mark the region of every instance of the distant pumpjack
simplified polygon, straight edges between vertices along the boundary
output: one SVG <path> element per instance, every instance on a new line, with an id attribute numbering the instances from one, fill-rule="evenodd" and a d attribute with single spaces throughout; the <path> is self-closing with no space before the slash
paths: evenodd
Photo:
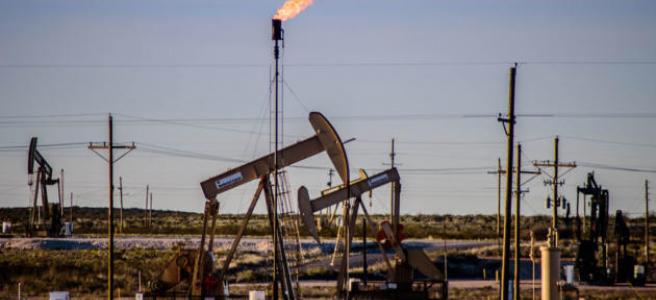
<path id="1" fill-rule="evenodd" d="M 47 185 L 56 185 L 60 191 L 60 179 L 53 179 L 52 174 L 53 169 L 37 149 L 37 137 L 32 137 L 30 143 L 28 150 L 28 185 L 31 186 L 35 182 L 35 186 L 32 193 L 32 206 L 30 215 L 30 219 L 27 223 L 26 230 L 26 236 L 32 236 L 36 235 L 38 231 L 45 231 L 47 236 L 52 237 L 60 236 L 62 227 L 60 204 L 48 202 Z M 41 207 L 38 206 L 37 201 L 39 190 L 41 194 Z M 35 162 L 38 166 L 36 173 L 36 180 L 34 180 L 35 172 Z M 57 194 L 61 197 L 61 192 Z"/>
<path id="2" fill-rule="evenodd" d="M 579 273 L 580 281 L 596 284 L 608 284 L 609 278 L 607 272 L 608 263 L 607 240 L 608 224 L 609 214 L 608 210 L 609 204 L 609 192 L 598 185 L 594 177 L 594 173 L 588 173 L 585 185 L 577 187 L 577 193 L 583 194 L 584 206 L 586 205 L 586 196 L 590 196 L 590 209 L 589 216 L 583 215 L 583 220 L 590 219 L 582 226 L 581 217 L 578 211 L 576 217 L 576 236 L 579 246 L 575 265 Z M 599 264 L 597 256 L 601 251 L 601 264 Z"/>

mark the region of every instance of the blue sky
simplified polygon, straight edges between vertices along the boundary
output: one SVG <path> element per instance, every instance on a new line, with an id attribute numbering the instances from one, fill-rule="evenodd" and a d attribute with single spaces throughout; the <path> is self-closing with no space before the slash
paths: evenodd
<path id="1" fill-rule="evenodd" d="M 655 170 L 656 115 L 656 3 L 648 1 L 317 1 L 305 13 L 285 23 L 284 76 L 285 145 L 312 134 L 306 118 L 308 111 L 321 111 L 331 120 L 343 138 L 358 138 L 347 146 L 352 169 L 380 170 L 388 160 L 389 140 L 395 136 L 403 185 L 402 211 L 406 213 L 493 213 L 496 209 L 496 177 L 486 174 L 505 153 L 504 134 L 494 115 L 507 109 L 508 67 L 518 61 L 517 109 L 520 114 L 556 114 L 548 118 L 520 117 L 516 137 L 524 142 L 525 160 L 552 159 L 553 137 L 560 134 L 562 160 Z M 112 111 L 116 119 L 116 140 L 138 142 L 138 149 L 116 164 L 116 177 L 123 176 L 126 187 L 126 206 L 142 206 L 146 183 L 152 186 L 156 208 L 201 211 L 204 200 L 198 183 L 237 164 L 223 161 L 181 157 L 180 150 L 248 161 L 268 152 L 269 79 L 272 54 L 269 19 L 282 1 L 22 1 L 0 1 L 0 147 L 27 144 L 31 136 L 38 136 L 40 144 L 77 143 L 106 140 L 105 114 Z M 106 169 L 104 163 L 81 144 L 61 148 L 42 148 L 42 152 L 56 169 L 66 169 L 66 191 L 75 193 L 77 205 L 106 206 Z M 597 180 L 611 190 L 612 208 L 638 212 L 643 209 L 643 183 L 646 178 L 656 183 L 655 173 L 596 169 Z M 26 182 L 25 151 L 0 151 L 0 203 L 4 206 L 26 206 L 29 192 Z M 325 186 L 328 170 L 289 169 L 292 191 L 305 184 L 314 196 Z M 539 178 L 529 183 L 523 212 L 542 215 L 548 190 Z M 255 186 L 248 185 L 220 196 L 222 211 L 243 213 Z M 582 166 L 566 175 L 565 196 L 574 200 L 576 187 L 592 169 Z M 376 191 L 371 208 L 376 212 L 387 211 L 388 189 Z M 331 167 L 324 154 L 304 161 L 304 165 Z M 468 169 L 464 171 L 439 171 L 444 168 Z M 631 114 L 632 118 L 616 118 L 621 113 Z M 462 118 L 473 114 L 484 117 Z"/>

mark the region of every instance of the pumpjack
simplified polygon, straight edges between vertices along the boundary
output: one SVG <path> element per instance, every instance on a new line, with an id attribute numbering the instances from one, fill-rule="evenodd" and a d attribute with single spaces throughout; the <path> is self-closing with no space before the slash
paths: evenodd
<path id="1" fill-rule="evenodd" d="M 597 183 L 594 177 L 594 173 L 589 173 L 583 186 L 577 187 L 577 205 L 575 234 L 578 244 L 578 249 L 575 266 L 579 273 L 580 280 L 591 284 L 606 285 L 622 282 L 633 281 L 632 272 L 637 259 L 627 253 L 627 247 L 630 242 L 630 231 L 625 221 L 621 210 L 617 210 L 615 216 L 614 236 L 616 245 L 614 264 L 612 268 L 608 248 L 609 240 L 608 236 L 609 226 L 609 191 Z M 581 218 L 579 214 L 579 194 L 583 195 L 584 214 Z M 588 205 L 587 196 L 590 196 L 589 205 L 589 215 L 584 211 Z"/>
<path id="2" fill-rule="evenodd" d="M 625 221 L 621 210 L 616 210 L 614 232 L 616 248 L 615 251 L 615 283 L 630 282 L 634 285 L 644 285 L 644 282 L 638 282 L 633 275 L 634 267 L 637 263 L 637 260 L 635 256 L 629 254 L 627 247 L 630 243 L 630 230 Z"/>
<path id="3" fill-rule="evenodd" d="M 272 153 L 203 181 L 201 187 L 206 198 L 203 222 L 203 231 L 198 249 L 180 249 L 178 253 L 167 265 L 152 288 L 149 296 L 163 296 L 179 294 L 184 288 L 189 298 L 200 298 L 212 296 L 225 297 L 228 293 L 225 282 L 229 267 L 261 193 L 264 192 L 270 225 L 274 229 L 274 212 L 277 208 L 273 204 L 274 191 L 280 187 L 272 187 L 271 178 L 276 166 L 283 168 L 325 151 L 343 182 L 348 182 L 348 162 L 342 141 L 332 125 L 320 112 L 310 112 L 309 121 L 315 132 L 314 136 L 281 149 L 276 153 Z M 231 244 L 222 267 L 214 269 L 213 241 L 215 236 L 214 232 L 219 205 L 217 195 L 254 180 L 260 181 L 237 234 Z M 285 248 L 280 227 L 275 225 L 278 230 L 272 233 L 277 254 L 274 258 L 277 272 L 274 286 L 279 285 L 284 300 L 292 300 L 297 298 L 285 253 Z M 206 248 L 207 222 L 211 222 L 209 233 L 209 241 Z M 273 163 L 277 158 L 277 164 Z"/>
<path id="4" fill-rule="evenodd" d="M 414 271 L 418 271 L 427 278 L 427 282 L 431 285 L 437 283 L 442 285 L 442 298 L 446 298 L 447 284 L 442 273 L 427 256 L 423 250 L 406 248 L 402 243 L 403 238 L 402 226 L 399 222 L 399 209 L 401 187 L 399 174 L 396 168 L 391 168 L 369 177 L 362 169 L 359 178 L 352 181 L 348 187 L 344 185 L 325 190 L 320 197 L 310 200 L 308 189 L 303 186 L 298 189 L 298 202 L 299 212 L 304 225 L 317 242 L 321 242 L 314 221 L 314 213 L 338 204 L 346 199 L 355 198 L 347 223 L 349 246 L 353 237 L 359 208 L 362 208 L 365 217 L 373 232 L 378 232 L 377 243 L 386 265 L 388 269 L 387 282 L 395 285 L 397 289 L 382 291 L 364 286 L 354 290 L 345 280 L 348 269 L 348 250 L 343 254 L 339 270 L 337 284 L 338 296 L 343 297 L 349 291 L 349 298 L 358 299 L 363 298 L 370 299 L 423 299 L 428 298 L 428 290 L 413 290 L 414 279 Z M 391 221 L 384 221 L 379 224 L 380 228 L 371 218 L 362 200 L 362 195 L 386 184 L 392 184 L 394 208 L 391 215 Z M 387 248 L 393 249 L 395 254 L 392 260 L 387 256 Z M 366 246 L 362 245 L 364 252 Z M 428 287 L 427 283 L 422 287 Z"/>
<path id="5" fill-rule="evenodd" d="M 594 177 L 594 173 L 588 173 L 586 181 L 583 186 L 577 186 L 577 203 L 579 200 L 579 194 L 583 195 L 583 202 L 584 208 L 587 207 L 587 196 L 590 196 L 589 205 L 589 215 L 584 212 L 583 217 L 579 216 L 578 208 L 576 214 L 576 229 L 575 233 L 578 244 L 578 249 L 575 266 L 578 271 L 581 281 L 596 284 L 606 284 L 609 282 L 608 269 L 608 249 L 607 249 L 609 209 L 609 191 L 598 185 Z"/>
<path id="6" fill-rule="evenodd" d="M 30 143 L 28 150 L 27 173 L 28 171 L 28 184 L 31 190 L 32 205 L 28 222 L 26 222 L 26 236 L 30 237 L 38 235 L 45 235 L 49 237 L 57 237 L 62 235 L 62 230 L 63 226 L 62 222 L 61 199 L 60 179 L 53 177 L 53 169 L 43 156 L 37 149 L 37 137 L 32 137 Z M 55 203 L 49 203 L 48 198 L 48 191 L 47 187 L 53 185 L 57 185 L 59 200 L 59 204 Z M 41 196 L 41 206 L 38 205 L 39 192 Z M 35 165 L 36 167 L 36 175 L 35 172 Z"/>

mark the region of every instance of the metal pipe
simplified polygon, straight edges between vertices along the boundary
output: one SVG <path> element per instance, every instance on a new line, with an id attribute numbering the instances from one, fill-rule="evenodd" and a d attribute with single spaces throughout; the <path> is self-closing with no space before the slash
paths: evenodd
<path id="1" fill-rule="evenodd" d="M 109 172 L 109 198 L 108 221 L 109 240 L 108 253 L 109 257 L 108 266 L 108 299 L 113 300 L 114 296 L 113 288 L 114 286 L 114 236 L 113 209 L 113 192 L 114 188 L 113 183 L 113 160 L 114 162 L 113 153 L 113 119 L 111 113 L 109 116 L 109 152 L 108 156 Z"/>
<path id="2" fill-rule="evenodd" d="M 278 130 L 279 122 L 278 118 L 279 110 L 279 40 L 282 40 L 282 31 L 281 20 L 273 19 L 272 22 L 272 38 L 275 44 L 274 46 L 275 74 L 274 72 L 275 90 L 274 96 L 275 104 L 274 145 L 274 183 L 275 189 L 273 195 L 273 229 L 273 256 L 276 261 L 278 258 L 278 241 L 277 237 L 278 225 L 278 216 L 277 212 L 278 206 L 278 154 L 277 156 L 279 147 L 278 140 L 279 135 Z M 278 300 L 278 284 L 279 278 L 277 278 L 278 264 L 274 262 L 273 269 L 273 299 Z"/>

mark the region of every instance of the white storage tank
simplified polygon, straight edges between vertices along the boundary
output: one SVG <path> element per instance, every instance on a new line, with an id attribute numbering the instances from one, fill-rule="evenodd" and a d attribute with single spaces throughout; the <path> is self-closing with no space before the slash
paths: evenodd
<path id="1" fill-rule="evenodd" d="M 69 222 L 65 222 L 64 227 L 64 236 L 68 237 L 72 236 L 73 230 L 73 223 Z"/>
<path id="2" fill-rule="evenodd" d="M 263 291 L 256 291 L 252 290 L 250 291 L 249 292 L 249 300 L 265 300 L 265 292 Z"/>
<path id="3" fill-rule="evenodd" d="M 11 222 L 4 221 L 3 223 L 2 221 L 2 232 L 3 234 L 7 234 L 11 233 Z"/>
<path id="4" fill-rule="evenodd" d="M 49 293 L 49 300 L 70 300 L 69 292 L 65 291 L 55 291 Z"/>

